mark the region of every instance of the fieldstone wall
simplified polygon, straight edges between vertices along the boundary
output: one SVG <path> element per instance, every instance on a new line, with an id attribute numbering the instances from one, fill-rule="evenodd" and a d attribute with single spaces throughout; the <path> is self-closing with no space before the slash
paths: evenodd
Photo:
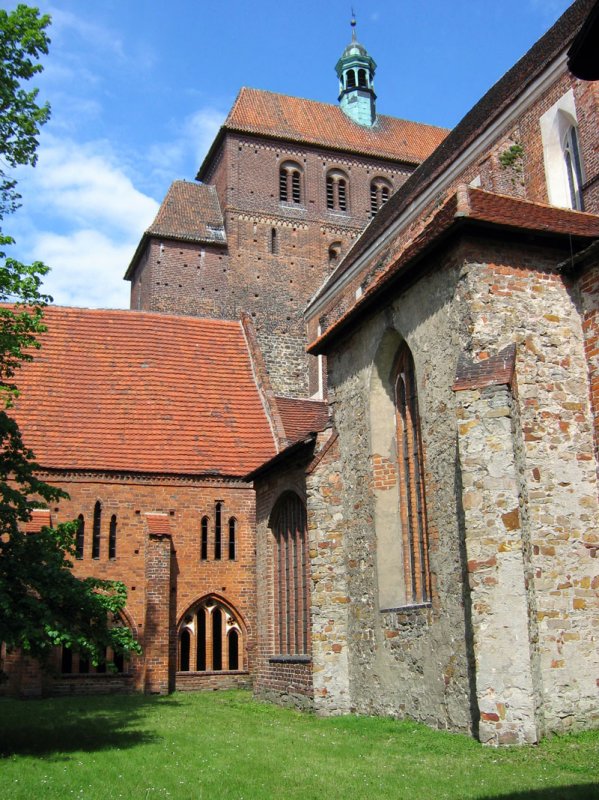
<path id="1" fill-rule="evenodd" d="M 349 600 L 344 548 L 345 522 L 342 500 L 342 478 L 339 462 L 338 438 L 336 433 L 327 432 L 328 439 L 307 471 L 308 529 L 310 549 L 313 680 L 314 688 L 314 706 L 317 713 L 328 714 L 348 713 L 351 709 L 351 700 L 349 692 L 348 614 Z"/>
<path id="2" fill-rule="evenodd" d="M 460 465 L 462 472 L 464 518 L 476 666 L 476 683 L 480 717 L 479 737 L 482 742 L 495 744 L 530 743 L 538 740 L 537 705 L 532 670 L 529 618 L 528 569 L 530 547 L 524 536 L 521 509 L 521 495 L 514 443 L 515 412 L 510 389 L 505 385 L 477 387 L 474 379 L 468 385 L 463 379 L 458 396 L 458 426 Z"/>
<path id="3" fill-rule="evenodd" d="M 460 252 L 452 250 L 420 266 L 428 278 L 413 285 L 367 322 L 329 356 L 329 375 L 335 424 L 339 433 L 339 466 L 343 479 L 341 491 L 345 568 L 347 573 L 349 672 L 352 711 L 413 717 L 429 724 L 459 730 L 475 730 L 478 717 L 473 687 L 471 634 L 469 626 L 461 502 L 460 476 L 457 467 L 454 398 L 452 387 L 463 338 L 465 309 L 455 298 L 460 277 Z M 386 453 L 373 446 L 373 432 L 380 422 L 380 414 L 372 412 L 373 385 L 385 386 L 388 393 L 393 354 L 388 338 L 408 343 L 415 363 L 423 444 L 432 594 L 432 602 L 418 605 L 403 603 L 392 608 L 380 595 L 381 571 L 393 539 L 401 541 L 399 506 L 385 514 L 377 514 L 377 495 L 397 491 L 397 477 L 389 454 L 395 450 L 394 440 L 386 443 Z M 394 578 L 405 598 L 403 569 L 397 569 Z M 388 348 L 388 358 L 381 357 L 381 348 Z"/>

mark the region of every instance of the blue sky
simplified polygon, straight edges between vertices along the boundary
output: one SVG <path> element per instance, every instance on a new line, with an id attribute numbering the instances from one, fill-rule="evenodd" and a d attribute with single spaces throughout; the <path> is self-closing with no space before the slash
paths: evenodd
<path id="1" fill-rule="evenodd" d="M 101 307 L 128 307 L 128 284 L 121 279 L 142 233 L 150 223 L 170 182 L 181 177 L 192 181 L 212 139 L 242 85 L 336 103 L 337 86 L 334 65 L 351 36 L 349 24 L 351 0 L 306 0 L 292 3 L 285 0 L 159 0 L 64 0 L 36 4 L 53 18 L 50 54 L 44 60 L 45 71 L 37 80 L 41 99 L 51 102 L 52 118 L 41 134 L 38 167 L 18 171 L 23 207 L 4 226 L 18 241 L 12 255 L 28 261 L 39 258 L 53 268 L 45 287 L 59 304 Z M 530 47 L 570 4 L 567 0 L 354 0 L 358 37 L 377 61 L 376 86 L 379 112 L 451 128 L 476 101 Z M 0 7 L 11 10 L 17 3 L 0 1 Z"/>

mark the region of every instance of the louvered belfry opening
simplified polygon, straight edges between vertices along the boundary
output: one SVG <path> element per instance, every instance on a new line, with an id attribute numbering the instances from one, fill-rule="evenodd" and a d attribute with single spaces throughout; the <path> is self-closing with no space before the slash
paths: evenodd
<path id="1" fill-rule="evenodd" d="M 400 494 L 400 516 L 402 528 L 406 598 L 410 603 L 421 603 L 431 601 L 425 495 L 423 475 L 423 459 L 414 364 L 409 348 L 404 344 L 399 350 L 394 369 L 398 461 Z"/>
<path id="2" fill-rule="evenodd" d="M 273 513 L 273 531 L 275 539 L 275 617 L 276 639 L 275 648 L 279 654 L 294 655 L 305 655 L 309 653 L 309 600 L 308 577 L 308 550 L 305 506 L 299 497 L 293 492 L 286 492 L 278 501 Z"/>

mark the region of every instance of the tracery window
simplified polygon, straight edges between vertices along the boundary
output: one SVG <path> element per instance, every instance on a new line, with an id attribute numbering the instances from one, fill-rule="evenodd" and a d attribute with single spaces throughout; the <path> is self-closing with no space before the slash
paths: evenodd
<path id="1" fill-rule="evenodd" d="M 302 168 L 296 162 L 290 161 L 282 163 L 279 169 L 279 196 L 280 202 L 287 203 L 298 204 L 302 204 Z"/>
<path id="2" fill-rule="evenodd" d="M 343 171 L 335 169 L 328 172 L 326 179 L 326 201 L 327 209 L 335 211 L 347 212 L 349 207 L 348 192 L 348 177 Z"/>
<path id="3" fill-rule="evenodd" d="M 220 600 L 213 597 L 207 597 L 185 615 L 179 626 L 179 635 L 178 670 L 184 672 L 236 671 L 243 669 L 243 635 L 241 625 L 234 611 Z"/>
<path id="4" fill-rule="evenodd" d="M 391 192 L 391 184 L 383 178 L 376 178 L 371 182 L 370 189 L 370 195 L 371 215 L 375 216 L 379 209 L 386 203 L 390 196 Z"/>
<path id="5" fill-rule="evenodd" d="M 276 648 L 278 653 L 288 655 L 304 655 L 309 653 L 309 608 L 307 531 L 305 506 L 299 497 L 293 492 L 286 492 L 277 500 L 271 519 L 271 526 L 275 541 L 274 555 L 275 579 L 275 624 Z"/>
<path id="6" fill-rule="evenodd" d="M 426 511 L 423 472 L 423 459 L 414 364 L 408 345 L 404 344 L 399 348 L 393 372 L 396 415 L 396 435 L 399 484 L 400 513 L 403 541 L 403 550 L 406 596 L 407 603 L 421 603 L 430 601 L 430 584 Z"/>

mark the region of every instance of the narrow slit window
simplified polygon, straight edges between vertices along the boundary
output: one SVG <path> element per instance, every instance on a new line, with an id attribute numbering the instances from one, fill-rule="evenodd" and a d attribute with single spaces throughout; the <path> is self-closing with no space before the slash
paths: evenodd
<path id="1" fill-rule="evenodd" d="M 340 211 L 347 211 L 347 191 L 346 182 L 344 179 L 340 179 L 338 183 L 338 205 Z"/>
<path id="2" fill-rule="evenodd" d="M 271 254 L 278 254 L 278 240 L 276 227 L 271 229 L 270 246 L 270 250 Z"/>
<path id="3" fill-rule="evenodd" d="M 220 607 L 215 606 L 212 611 L 212 656 L 213 663 L 212 667 L 214 671 L 219 671 L 223 669 L 222 656 L 222 613 Z"/>
<path id="4" fill-rule="evenodd" d="M 215 560 L 220 560 L 222 555 L 222 503 L 217 501 L 215 508 L 215 531 L 214 554 Z"/>
<path id="5" fill-rule="evenodd" d="M 228 556 L 229 560 L 235 560 L 236 556 L 236 530 L 237 524 L 235 518 L 229 518 L 229 527 Z"/>
<path id="6" fill-rule="evenodd" d="M 76 536 L 76 559 L 82 559 L 84 554 L 85 528 L 85 523 L 83 514 L 79 514 L 78 521 Z"/>
<path id="7" fill-rule="evenodd" d="M 109 559 L 116 559 L 117 530 L 117 517 L 113 514 L 110 519 L 109 534 Z"/>
<path id="8" fill-rule="evenodd" d="M 201 531 L 200 554 L 200 559 L 204 561 L 208 560 L 208 538 L 209 520 L 207 516 L 203 516 L 201 522 Z"/>
<path id="9" fill-rule="evenodd" d="M 92 559 L 99 559 L 100 555 L 101 518 L 101 503 L 97 501 L 94 506 L 92 536 Z"/>

